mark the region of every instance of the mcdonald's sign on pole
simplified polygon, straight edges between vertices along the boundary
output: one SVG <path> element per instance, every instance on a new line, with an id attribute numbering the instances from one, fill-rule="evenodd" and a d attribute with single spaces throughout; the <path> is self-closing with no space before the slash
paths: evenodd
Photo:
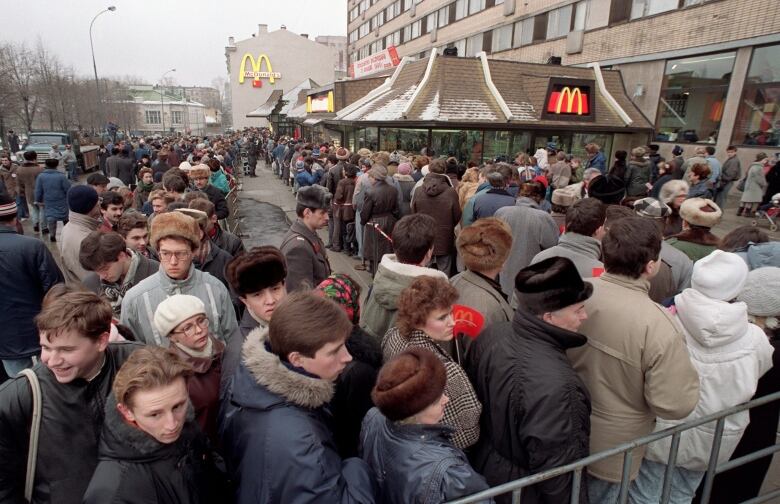
<path id="1" fill-rule="evenodd" d="M 273 72 L 270 60 L 266 54 L 260 54 L 256 60 L 251 53 L 245 53 L 242 58 L 239 70 L 239 76 L 238 80 L 239 84 L 243 84 L 246 77 L 252 79 L 252 86 L 258 88 L 262 87 L 262 82 L 260 79 L 266 78 L 272 86 L 276 80 L 282 77 L 281 73 L 277 72 Z M 262 63 L 265 63 L 266 71 L 261 71 Z M 250 62 L 250 70 L 246 70 L 247 62 Z"/>
<path id="2" fill-rule="evenodd" d="M 593 120 L 593 98 L 592 91 L 594 87 L 590 81 L 577 81 L 567 82 L 551 79 L 546 101 L 544 112 L 545 117 L 549 119 L 566 120 Z"/>

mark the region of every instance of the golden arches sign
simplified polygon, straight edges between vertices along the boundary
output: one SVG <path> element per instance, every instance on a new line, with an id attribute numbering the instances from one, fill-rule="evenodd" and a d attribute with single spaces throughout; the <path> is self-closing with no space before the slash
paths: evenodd
<path id="1" fill-rule="evenodd" d="M 556 113 L 560 115 L 564 101 L 564 100 L 568 98 L 567 105 L 563 112 L 572 113 L 576 98 L 577 101 L 577 115 L 582 115 L 583 111 L 583 97 L 580 88 L 576 86 L 573 90 L 567 86 L 561 90 L 556 108 Z"/>
<path id="2" fill-rule="evenodd" d="M 260 54 L 256 60 L 251 53 L 245 53 L 242 58 L 239 70 L 239 84 L 243 84 L 246 77 L 251 77 L 254 81 L 259 83 L 261 78 L 268 78 L 270 84 L 274 84 L 276 78 L 281 78 L 281 73 L 277 72 L 273 72 L 270 60 L 266 54 Z M 247 62 L 249 62 L 251 66 L 251 70 L 247 70 L 246 67 Z M 262 63 L 265 63 L 266 71 L 261 71 Z"/>

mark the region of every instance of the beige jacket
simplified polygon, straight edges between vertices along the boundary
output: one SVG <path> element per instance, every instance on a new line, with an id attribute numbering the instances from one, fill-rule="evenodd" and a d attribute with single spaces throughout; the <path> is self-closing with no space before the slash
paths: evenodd
<path id="1" fill-rule="evenodd" d="M 605 273 L 600 278 L 591 280 L 594 286 L 594 294 L 586 303 L 587 318 L 578 331 L 588 337 L 587 345 L 569 350 L 568 354 L 573 366 L 589 390 L 592 402 L 590 452 L 594 454 L 651 433 L 654 429 L 656 417 L 667 419 L 683 419 L 693 411 L 699 399 L 699 379 L 688 353 L 683 334 L 671 315 L 661 306 L 651 301 L 648 296 L 649 281 Z M 589 473 L 595 477 L 612 482 L 620 482 L 623 456 L 619 454 L 588 466 Z M 645 452 L 645 446 L 633 450 L 631 480 L 636 477 Z"/>

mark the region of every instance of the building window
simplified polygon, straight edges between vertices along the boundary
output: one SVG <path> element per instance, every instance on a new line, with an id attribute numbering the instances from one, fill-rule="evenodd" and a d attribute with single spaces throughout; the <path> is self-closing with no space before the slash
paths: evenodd
<path id="1" fill-rule="evenodd" d="M 419 20 L 414 22 L 410 25 L 411 27 L 411 38 L 408 40 L 412 40 L 418 38 L 422 33 L 422 20 Z"/>
<path id="2" fill-rule="evenodd" d="M 572 7 L 573 6 L 569 5 L 564 7 L 557 9 L 548 12 L 546 40 L 548 40 L 565 36 L 570 32 Z"/>
<path id="3" fill-rule="evenodd" d="M 465 55 L 466 47 L 466 39 L 462 39 L 455 42 L 448 44 L 447 48 L 448 47 L 453 47 L 456 49 L 457 53 L 458 56 L 462 56 Z"/>
<path id="4" fill-rule="evenodd" d="M 349 43 L 353 43 L 357 41 L 359 38 L 358 34 L 358 30 L 353 30 L 355 31 L 350 32 L 349 37 Z"/>
<path id="5" fill-rule="evenodd" d="M 575 4 L 575 12 L 574 17 L 573 30 L 578 31 L 585 30 L 587 22 L 588 6 L 590 0 L 584 0 Z"/>
<path id="6" fill-rule="evenodd" d="M 412 1 L 414 0 L 402 0 L 402 11 L 404 12 L 410 9 L 412 4 Z"/>
<path id="7" fill-rule="evenodd" d="M 527 132 L 511 131 L 485 131 L 484 138 L 484 148 L 483 159 L 488 160 L 493 160 L 499 157 L 503 157 L 511 161 L 518 153 L 525 152 L 530 148 L 531 138 L 531 134 Z"/>
<path id="8" fill-rule="evenodd" d="M 513 47 L 518 47 L 531 44 L 533 40 L 533 36 L 534 18 L 532 17 L 519 21 L 514 24 L 514 32 Z"/>
<path id="9" fill-rule="evenodd" d="M 161 124 L 161 115 L 160 111 L 156 110 L 146 110 L 145 113 L 146 124 Z"/>
<path id="10" fill-rule="evenodd" d="M 455 5 L 455 21 L 459 20 L 467 16 L 468 12 L 467 8 L 468 8 L 467 0 L 456 0 Z"/>
<path id="11" fill-rule="evenodd" d="M 394 5 L 389 5 L 385 10 L 385 18 L 388 22 L 393 19 L 394 19 L 395 15 Z"/>
<path id="12" fill-rule="evenodd" d="M 171 118 L 172 124 L 182 124 L 183 122 L 183 112 L 181 111 L 171 111 Z"/>
<path id="13" fill-rule="evenodd" d="M 660 13 L 672 10 L 677 9 L 679 5 L 679 0 L 632 0 L 630 19 L 635 19 Z"/>
<path id="14" fill-rule="evenodd" d="M 380 149 L 384 151 L 391 152 L 398 150 L 413 152 L 420 152 L 423 148 L 428 146 L 428 129 L 410 129 L 388 128 L 382 128 L 380 133 Z"/>
<path id="15" fill-rule="evenodd" d="M 469 0 L 468 5 L 468 13 L 469 15 L 477 13 L 485 9 L 486 4 L 486 0 Z"/>
<path id="16" fill-rule="evenodd" d="M 436 153 L 449 157 L 455 157 L 459 162 L 464 163 L 468 161 L 473 161 L 476 163 L 480 163 L 482 159 L 483 143 L 483 132 L 479 130 L 466 130 L 459 129 L 455 130 L 432 130 L 432 147 Z"/>
<path id="17" fill-rule="evenodd" d="M 494 53 L 512 48 L 512 25 L 506 25 L 493 30 L 491 52 Z"/>
<path id="18" fill-rule="evenodd" d="M 747 77 L 744 86 L 734 131 L 733 143 L 745 145 L 763 145 L 776 146 L 780 145 L 780 43 L 775 45 L 759 47 L 754 49 Z"/>
<path id="19" fill-rule="evenodd" d="M 437 26 L 437 10 L 427 15 L 426 20 L 425 29 L 425 33 L 432 32 Z"/>
<path id="20" fill-rule="evenodd" d="M 476 56 L 480 52 L 483 50 L 483 36 L 482 32 L 467 38 L 466 41 L 465 56 L 470 57 Z"/>
<path id="21" fill-rule="evenodd" d="M 437 19 L 438 27 L 441 28 L 449 24 L 450 11 L 450 7 L 446 5 L 446 7 L 439 9 Z"/>
<path id="22" fill-rule="evenodd" d="M 358 32 L 359 38 L 361 38 L 369 34 L 370 28 L 370 23 L 366 22 L 359 27 Z"/>
<path id="23" fill-rule="evenodd" d="M 505 0 L 495 0 L 494 5 L 497 6 L 505 3 Z"/>
<path id="24" fill-rule="evenodd" d="M 735 56 L 734 52 L 721 53 L 671 60 L 667 61 L 662 86 L 656 123 L 656 139 L 660 141 L 697 143 L 701 142 L 712 143 L 716 142 L 732 72 Z"/>

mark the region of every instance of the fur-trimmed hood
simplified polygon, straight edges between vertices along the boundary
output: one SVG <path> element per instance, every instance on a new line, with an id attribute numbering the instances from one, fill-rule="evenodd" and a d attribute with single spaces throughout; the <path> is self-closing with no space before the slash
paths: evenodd
<path id="1" fill-rule="evenodd" d="M 400 263 L 395 254 L 385 254 L 382 258 L 375 277 L 371 296 L 375 297 L 376 302 L 381 306 L 389 310 L 395 310 L 400 292 L 408 286 L 414 278 L 421 276 L 428 276 L 446 279 L 446 275 L 435 269 L 410 264 Z"/>
<path id="2" fill-rule="evenodd" d="M 331 401 L 336 386 L 331 382 L 298 372 L 282 362 L 279 356 L 270 352 L 265 345 L 268 340 L 268 329 L 259 327 L 248 333 L 242 349 L 242 365 L 263 392 L 258 394 L 258 387 L 254 387 L 250 390 L 244 390 L 240 381 L 236 385 L 233 395 L 233 400 L 244 406 L 262 409 L 269 409 L 284 403 L 290 403 L 308 409 L 318 408 Z"/>

